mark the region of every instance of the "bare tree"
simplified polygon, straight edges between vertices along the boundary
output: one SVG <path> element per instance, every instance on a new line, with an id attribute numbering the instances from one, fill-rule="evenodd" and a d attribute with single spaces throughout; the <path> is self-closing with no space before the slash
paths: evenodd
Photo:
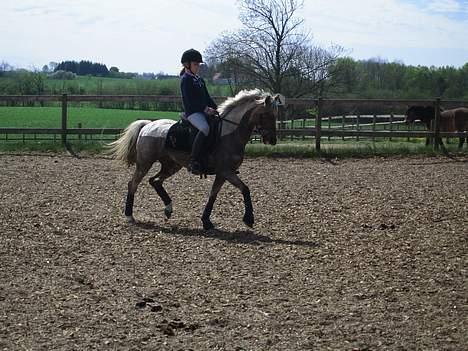
<path id="1" fill-rule="evenodd" d="M 303 6 L 303 1 L 299 0 L 238 0 L 240 11 L 240 19 L 244 27 L 237 32 L 224 34 L 218 39 L 211 43 L 207 51 L 208 60 L 219 67 L 226 78 L 230 79 L 236 88 L 259 85 L 274 92 L 279 92 L 289 96 L 301 96 L 314 93 L 320 88 L 331 73 L 330 68 L 343 51 L 341 47 L 335 46 L 329 49 L 325 49 L 313 46 L 309 34 L 303 30 L 304 20 L 296 16 L 297 11 Z"/>

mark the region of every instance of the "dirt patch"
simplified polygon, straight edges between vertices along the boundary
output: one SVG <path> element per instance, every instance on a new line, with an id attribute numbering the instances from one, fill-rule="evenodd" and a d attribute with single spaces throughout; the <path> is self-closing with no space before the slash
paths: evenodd
<path id="1" fill-rule="evenodd" d="M 202 231 L 200 217 L 213 179 L 201 180 L 183 171 L 167 181 L 167 189 L 174 202 L 174 215 L 168 222 L 164 219 L 162 203 L 145 178 L 135 198 L 136 225 L 125 224 L 123 213 L 126 185 L 132 172 L 102 158 L 76 159 L 64 156 L 22 156 L 0 155 L 0 350 L 104 349 L 143 350 L 409 350 L 423 349 L 462 350 L 467 343 L 468 293 L 467 289 L 468 163 L 439 158 L 370 159 L 338 161 L 334 164 L 317 160 L 269 159 L 246 160 L 241 169 L 241 177 L 251 189 L 256 221 L 253 231 L 242 224 L 242 197 L 231 185 L 224 185 L 211 217 L 218 229 L 208 232 Z"/>

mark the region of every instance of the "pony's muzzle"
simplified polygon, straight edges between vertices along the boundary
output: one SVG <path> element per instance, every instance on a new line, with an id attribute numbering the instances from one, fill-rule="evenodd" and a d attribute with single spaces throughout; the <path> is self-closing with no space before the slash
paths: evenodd
<path id="1" fill-rule="evenodd" d="M 266 135 L 261 139 L 263 139 L 263 143 L 265 144 L 274 145 L 272 146 L 276 145 L 277 141 L 276 135 L 270 136 L 272 135 Z"/>

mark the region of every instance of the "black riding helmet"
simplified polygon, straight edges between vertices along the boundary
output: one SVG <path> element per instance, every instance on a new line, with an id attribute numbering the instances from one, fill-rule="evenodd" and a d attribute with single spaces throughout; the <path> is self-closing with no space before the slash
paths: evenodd
<path id="1" fill-rule="evenodd" d="M 182 54 L 181 61 L 182 64 L 187 63 L 194 62 L 203 63 L 202 54 L 201 56 L 200 52 L 194 49 L 191 49 L 187 50 Z"/>

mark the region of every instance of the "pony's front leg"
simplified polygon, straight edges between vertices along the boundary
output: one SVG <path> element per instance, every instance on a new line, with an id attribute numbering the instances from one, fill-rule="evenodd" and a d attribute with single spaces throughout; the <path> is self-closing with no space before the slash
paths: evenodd
<path id="1" fill-rule="evenodd" d="M 211 213 L 218 194 L 221 188 L 225 181 L 225 178 L 219 175 L 216 175 L 210 194 L 209 199 L 205 207 L 203 214 L 201 218 L 202 219 L 203 227 L 205 230 L 209 230 L 214 228 L 214 226 L 210 219 Z"/>
<path id="2" fill-rule="evenodd" d="M 253 207 L 251 199 L 250 191 L 247 185 L 245 185 L 242 181 L 236 174 L 233 173 L 226 176 L 226 179 L 233 185 L 239 189 L 242 193 L 244 199 L 245 213 L 244 211 L 243 221 L 248 227 L 253 227 L 254 221 Z"/>

